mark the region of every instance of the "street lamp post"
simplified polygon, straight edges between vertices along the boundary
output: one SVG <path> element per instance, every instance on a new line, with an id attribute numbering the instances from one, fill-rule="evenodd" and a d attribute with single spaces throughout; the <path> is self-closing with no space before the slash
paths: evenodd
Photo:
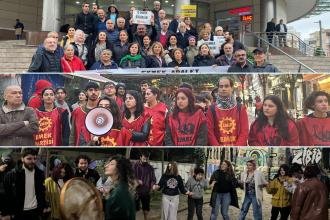
<path id="1" fill-rule="evenodd" d="M 319 25 L 320 31 L 319 31 L 320 45 L 320 50 L 322 55 L 323 53 L 323 48 L 322 33 L 322 23 L 320 19 L 318 22 L 314 22 L 314 23 L 318 23 Z"/>

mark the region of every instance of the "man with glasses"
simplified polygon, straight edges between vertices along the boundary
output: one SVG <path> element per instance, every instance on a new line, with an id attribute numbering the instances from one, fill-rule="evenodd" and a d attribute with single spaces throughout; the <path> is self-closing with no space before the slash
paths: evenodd
<path id="1" fill-rule="evenodd" d="M 252 67 L 248 62 L 247 59 L 247 55 L 245 50 L 240 49 L 236 51 L 235 54 L 236 63 L 232 64 L 228 69 L 228 72 L 245 72 L 243 73 L 249 72 L 253 72 Z"/>
<path id="2" fill-rule="evenodd" d="M 116 86 L 114 82 L 109 82 L 105 83 L 103 91 L 103 95 L 107 97 L 115 100 L 118 106 L 122 111 L 123 109 L 123 101 L 120 97 L 116 96 Z"/>
<path id="3" fill-rule="evenodd" d="M 4 179 L 4 184 L 6 201 L 3 213 L 1 214 L 3 215 L 2 219 L 28 220 L 37 219 L 41 219 L 42 214 L 46 211 L 45 191 L 44 182 L 45 178 L 43 172 L 36 166 L 37 158 L 37 153 L 36 149 L 28 148 L 23 148 L 21 155 L 21 160 L 22 164 L 11 171 L 7 173 Z"/>
<path id="4" fill-rule="evenodd" d="M 211 105 L 207 112 L 208 137 L 210 146 L 247 146 L 248 132 L 249 128 L 247 111 L 245 106 L 237 103 L 233 93 L 234 86 L 234 82 L 231 78 L 227 77 L 220 77 L 218 84 L 218 93 L 216 97 L 215 103 Z"/>

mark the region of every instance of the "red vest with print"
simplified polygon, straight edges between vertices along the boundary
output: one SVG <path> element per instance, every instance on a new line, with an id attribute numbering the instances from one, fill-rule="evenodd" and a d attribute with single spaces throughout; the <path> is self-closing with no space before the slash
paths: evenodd
<path id="1" fill-rule="evenodd" d="M 206 119 L 204 113 L 199 108 L 195 113 L 191 115 L 190 113 L 179 112 L 177 117 L 175 120 L 172 113 L 169 117 L 169 126 L 171 131 L 172 139 L 176 147 L 177 146 L 194 146 L 198 135 L 198 132 L 202 123 L 206 123 Z"/>
<path id="2" fill-rule="evenodd" d="M 35 109 L 39 124 L 39 132 L 36 134 L 34 136 L 36 146 L 61 146 L 62 144 L 62 130 L 61 115 L 64 110 L 65 109 L 59 108 L 55 108 L 50 112 L 46 112 Z"/>
<path id="3" fill-rule="evenodd" d="M 102 147 L 103 146 L 129 146 L 132 135 L 130 131 L 125 128 L 120 129 L 122 130 L 116 129 L 111 129 L 107 134 L 102 136 L 99 139 Z"/>
<path id="4" fill-rule="evenodd" d="M 145 124 L 150 117 L 150 116 L 147 112 L 143 112 L 140 116 L 133 121 L 132 122 L 128 122 L 128 121 L 125 117 L 125 116 L 123 117 L 122 124 L 123 127 L 131 131 L 134 131 L 141 132 L 142 130 L 143 125 Z M 148 146 L 147 142 L 135 142 L 131 141 L 130 144 L 130 146 Z"/>
<path id="5" fill-rule="evenodd" d="M 83 107 L 78 107 L 80 108 L 76 108 L 72 113 L 72 119 L 74 122 L 75 123 L 71 126 L 74 126 L 75 132 L 75 146 L 77 146 L 86 145 L 91 139 L 91 135 L 87 130 L 85 124 L 85 120 L 87 113 L 81 108 Z"/>
<path id="6" fill-rule="evenodd" d="M 307 117 L 302 119 L 297 122 L 297 128 L 298 126 L 300 145 L 303 146 L 330 146 L 330 118 L 319 118 Z"/>
<path id="7" fill-rule="evenodd" d="M 151 126 L 149 135 L 148 142 L 150 146 L 163 146 L 163 142 L 165 135 L 165 119 L 167 111 L 167 107 L 164 103 L 160 102 L 154 107 L 152 108 L 145 106 L 145 111 L 151 115 Z"/>

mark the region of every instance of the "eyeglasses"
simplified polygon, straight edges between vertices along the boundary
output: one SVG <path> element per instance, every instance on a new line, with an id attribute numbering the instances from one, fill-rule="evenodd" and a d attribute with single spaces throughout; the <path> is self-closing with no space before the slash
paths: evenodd
<path id="1" fill-rule="evenodd" d="M 239 57 L 242 56 L 242 57 L 247 55 L 245 54 L 238 54 L 235 56 Z"/>

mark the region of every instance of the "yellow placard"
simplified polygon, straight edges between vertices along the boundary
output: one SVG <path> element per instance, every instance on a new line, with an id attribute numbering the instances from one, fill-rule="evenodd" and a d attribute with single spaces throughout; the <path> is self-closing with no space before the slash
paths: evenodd
<path id="1" fill-rule="evenodd" d="M 182 5 L 181 8 L 181 15 L 184 17 L 196 17 L 197 15 L 197 5 Z"/>

